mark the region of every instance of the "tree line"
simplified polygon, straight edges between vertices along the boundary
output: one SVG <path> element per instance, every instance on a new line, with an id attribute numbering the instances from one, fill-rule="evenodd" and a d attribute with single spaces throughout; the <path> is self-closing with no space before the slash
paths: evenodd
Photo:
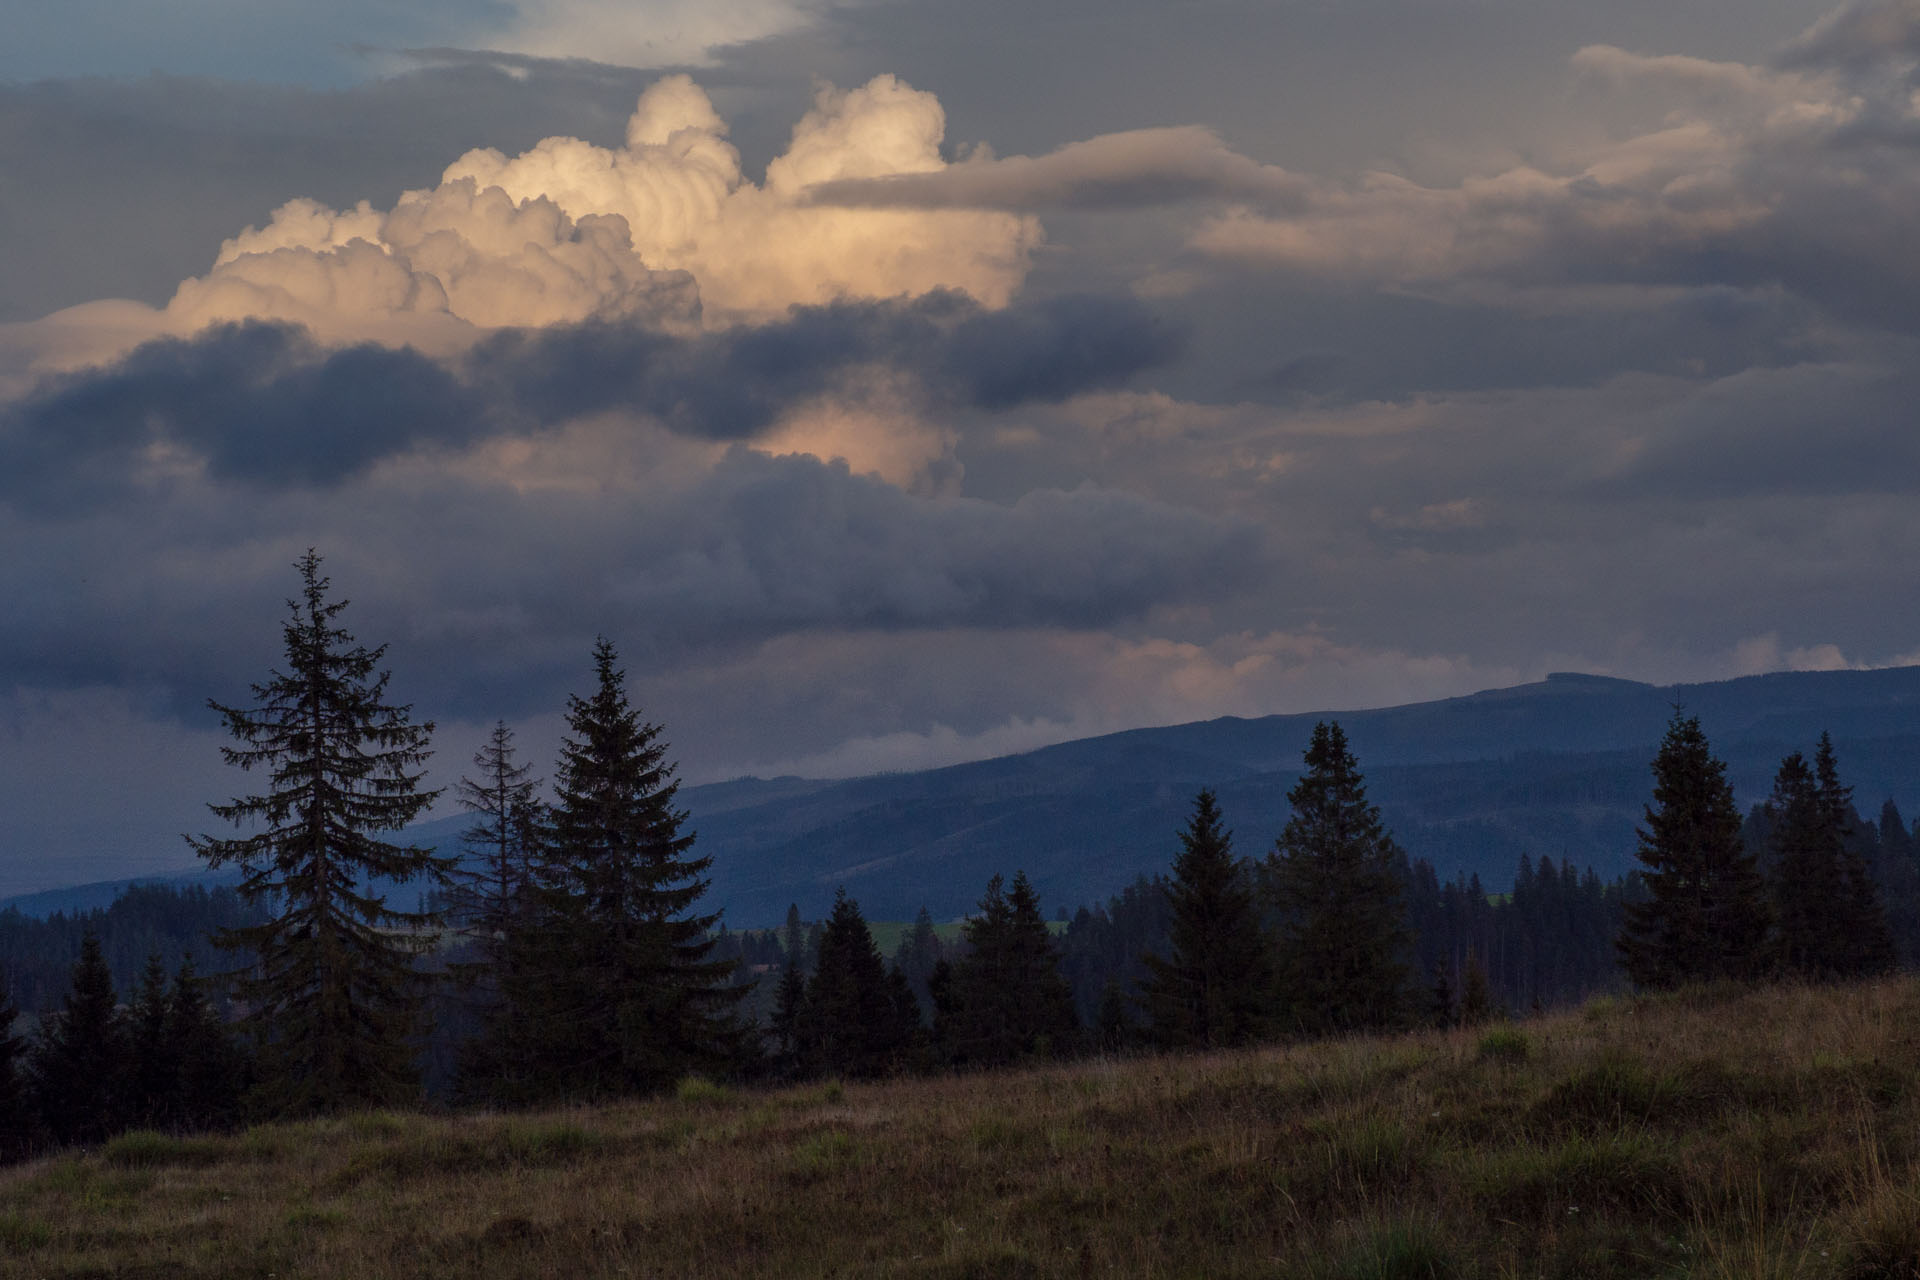
<path id="1" fill-rule="evenodd" d="M 500 723 L 457 791 L 472 816 L 466 861 L 393 839 L 437 798 L 423 783 L 432 727 L 388 698 L 383 649 L 361 646 L 345 628 L 316 554 L 306 554 L 283 633 L 284 659 L 242 707 L 213 704 L 235 741 L 224 757 L 263 787 L 209 808 L 239 832 L 189 841 L 211 866 L 237 868 L 239 918 L 219 922 L 213 937 L 235 962 L 217 1002 L 190 966 L 151 956 L 123 1008 L 97 932 L 85 929 L 64 998 L 29 1040 L 14 1033 L 16 1006 L 0 1002 L 0 1144 L 94 1140 L 125 1126 L 188 1127 L 421 1101 L 434 1036 L 458 1029 L 442 1071 L 456 1102 L 504 1107 L 655 1092 L 691 1075 L 787 1079 L 989 1067 L 1092 1050 L 1214 1048 L 1274 1039 L 1469 1021 L 1572 999 L 1626 980 L 1646 989 L 1711 978 L 1846 978 L 1894 964 L 1917 894 L 1883 908 L 1881 884 L 1915 885 L 1914 840 L 1891 810 L 1877 832 L 1855 815 L 1829 740 L 1783 761 L 1772 797 L 1743 823 L 1696 720 L 1676 714 L 1656 757 L 1636 876 L 1609 884 L 1548 859 L 1522 860 L 1510 895 L 1489 896 L 1472 877 L 1445 882 L 1394 843 L 1338 723 L 1315 726 L 1285 826 L 1261 858 L 1239 857 L 1214 792 L 1196 795 L 1171 870 L 1051 929 L 1027 876 L 993 877 L 958 940 L 944 940 L 924 911 L 887 962 L 854 900 L 841 893 L 825 921 L 731 935 L 703 905 L 709 859 L 696 853 L 661 730 L 631 705 L 613 645 L 595 644 L 591 693 L 570 697 L 549 800 Z M 424 885 L 416 911 L 393 906 L 374 882 Z"/>

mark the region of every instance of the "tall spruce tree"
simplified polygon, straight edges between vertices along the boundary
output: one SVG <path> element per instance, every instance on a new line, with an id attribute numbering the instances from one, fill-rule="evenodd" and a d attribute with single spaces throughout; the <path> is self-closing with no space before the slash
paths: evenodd
<path id="1" fill-rule="evenodd" d="M 72 968 L 70 985 L 59 1009 L 43 1022 L 31 1054 L 29 1070 L 34 1108 L 55 1141 L 86 1144 L 100 1141 L 121 1129 L 124 1116 L 126 1036 L 118 1011 L 112 976 L 96 933 L 89 927 L 83 936 L 80 954 Z"/>
<path id="2" fill-rule="evenodd" d="M 1883 804 L 1879 817 L 1875 879 L 1880 887 L 1889 930 L 1895 945 L 1897 963 L 1908 968 L 1920 962 L 1920 862 L 1913 838 L 1896 803 L 1890 796 Z"/>
<path id="3" fill-rule="evenodd" d="M 415 821 L 439 793 L 421 788 L 433 725 L 411 721 L 411 707 L 387 701 L 388 673 L 377 670 L 387 647 L 364 648 L 336 621 L 348 602 L 330 600 L 319 556 L 310 549 L 296 564 L 303 588 L 283 629 L 286 669 L 253 686 L 254 707 L 213 705 L 241 746 L 222 749 L 228 764 L 268 771 L 268 791 L 208 806 L 219 819 L 256 829 L 242 838 L 188 838 L 209 865 L 241 868 L 241 896 L 278 912 L 262 924 L 223 931 L 218 944 L 256 957 L 237 987 L 260 1050 L 261 1104 L 271 1114 L 298 1114 L 411 1101 L 420 1095 L 412 1041 L 419 1029 L 424 984 L 414 959 L 435 945 L 433 914 L 394 909 L 372 881 L 443 883 L 453 861 L 425 848 L 378 839 Z"/>
<path id="4" fill-rule="evenodd" d="M 710 958 L 718 913 L 699 914 L 710 858 L 693 856 L 694 833 L 681 831 L 687 815 L 674 804 L 678 786 L 659 726 L 645 721 L 629 702 L 615 648 L 603 638 L 594 649 L 596 687 L 590 698 L 570 697 L 551 819 L 542 918 L 530 936 L 526 964 L 516 964 L 509 991 L 512 1015 L 535 1038 L 528 1055 L 534 1092 L 590 1095 L 658 1091 L 688 1073 L 726 1071 L 740 1054 L 744 1037 L 731 1012 L 751 988 L 731 986 L 734 962 Z"/>
<path id="5" fill-rule="evenodd" d="M 1769 922 L 1765 888 L 1751 855 L 1741 843 L 1741 822 L 1722 762 L 1714 758 L 1698 719 L 1675 710 L 1653 764 L 1655 790 L 1638 835 L 1645 900 L 1627 904 L 1617 946 L 1623 967 L 1635 986 L 1658 989 L 1714 978 L 1748 979 L 1758 975 L 1764 965 Z"/>
<path id="6" fill-rule="evenodd" d="M 1765 808 L 1775 920 L 1774 944 L 1778 963 L 1787 974 L 1823 980 L 1841 975 L 1846 969 L 1844 955 L 1849 944 L 1840 932 L 1845 916 L 1846 889 L 1837 840 L 1827 821 L 1814 775 L 1801 752 L 1784 757 Z"/>
<path id="7" fill-rule="evenodd" d="M 1365 793 L 1364 779 L 1338 723 L 1317 723 L 1304 756 L 1306 771 L 1288 795 L 1293 813 L 1263 868 L 1264 884 L 1279 921 L 1276 967 L 1285 1018 L 1301 1031 L 1315 1033 L 1381 1028 L 1400 1024 L 1408 1015 L 1406 951 L 1410 945 L 1398 867 L 1403 857 Z"/>
<path id="8" fill-rule="evenodd" d="M 1859 977 L 1890 971 L 1896 959 L 1893 941 L 1865 848 L 1874 838 L 1853 807 L 1853 789 L 1841 783 L 1831 734 L 1823 732 L 1816 746 L 1814 769 L 1821 818 L 1839 867 L 1840 928 L 1844 946 L 1837 957 L 1840 976 Z"/>
<path id="9" fill-rule="evenodd" d="M 247 1062 L 212 1003 L 208 999 L 189 954 L 175 972 L 168 997 L 167 1036 L 177 1071 L 174 1122 L 183 1129 L 225 1128 L 239 1119 L 248 1075 Z"/>
<path id="10" fill-rule="evenodd" d="M 168 975 L 159 953 L 151 953 L 144 971 L 141 983 L 126 1014 L 126 1035 L 128 1048 L 126 1118 L 130 1125 L 149 1128 L 165 1128 L 176 1121 L 179 1068 L 177 1045 L 169 1034 L 168 1018 L 169 1010 Z"/>
<path id="11" fill-rule="evenodd" d="M 21 1012 L 13 997 L 8 976 L 4 968 L 0 968 L 0 1163 L 24 1154 L 31 1141 L 31 1111 L 28 1104 L 25 1072 L 27 1041 L 14 1031 Z"/>
<path id="12" fill-rule="evenodd" d="M 517 763 L 512 730 L 499 720 L 472 759 L 479 776 L 463 775 L 456 785 L 456 797 L 475 820 L 461 834 L 473 861 L 453 872 L 449 904 L 451 917 L 479 951 L 483 968 L 496 976 L 521 915 L 531 908 L 532 890 L 544 844 L 545 813 L 537 797 L 539 781 L 531 777 L 531 766 Z"/>
<path id="13" fill-rule="evenodd" d="M 1182 849 L 1173 866 L 1173 877 L 1164 887 L 1172 910 L 1168 956 L 1145 955 L 1149 975 L 1140 1000 L 1149 1018 L 1154 1040 L 1165 1046 L 1213 1048 L 1244 1044 L 1258 1037 L 1269 1024 L 1272 987 L 1268 953 L 1246 867 L 1232 854 L 1231 833 L 1225 830 L 1214 792 L 1204 789 L 1196 796 L 1188 826 L 1179 833 Z"/>
<path id="14" fill-rule="evenodd" d="M 869 1077 L 885 1074 L 902 1066 L 911 1042 L 912 1025 L 897 999 L 897 992 L 858 906 L 842 889 L 822 930 L 815 969 L 807 980 L 795 1037 L 802 1068 L 810 1073 Z"/>
<path id="15" fill-rule="evenodd" d="M 1077 1050 L 1081 1036 L 1070 988 L 1060 969 L 1060 955 L 1029 879 L 1021 871 L 1009 887 L 998 874 L 992 878 L 974 916 L 963 927 L 969 950 L 952 968 L 945 1011 L 936 1032 L 951 1061 L 971 1067 L 997 1066 L 1031 1057 L 1065 1056 Z"/>

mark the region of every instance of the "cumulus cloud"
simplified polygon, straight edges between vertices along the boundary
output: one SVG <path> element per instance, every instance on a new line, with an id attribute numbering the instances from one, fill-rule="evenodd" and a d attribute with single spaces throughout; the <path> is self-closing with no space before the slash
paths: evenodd
<path id="1" fill-rule="evenodd" d="M 1204 256 L 1341 281 L 1432 288 L 1482 282 L 1537 290 L 1589 285 L 1782 287 L 1852 319 L 1909 328 L 1920 324 L 1920 255 L 1907 223 L 1920 195 L 1920 109 L 1911 91 L 1910 3 L 1851 7 L 1813 29 L 1774 66 L 1756 66 L 1593 46 L 1573 56 L 1577 74 L 1622 94 L 1672 93 L 1680 104 L 1658 127 L 1599 145 L 1571 164 L 1521 165 L 1440 187 L 1377 171 L 1350 183 L 1319 179 L 1291 210 L 1244 206 L 1210 218 L 1192 235 L 1191 246 Z"/>
<path id="2" fill-rule="evenodd" d="M 166 311 L 178 326 L 256 317 L 294 320 L 333 334 L 380 334 L 383 323 L 413 337 L 445 320 L 479 328 L 631 317 L 668 329 L 774 318 L 791 306 L 957 289 L 989 306 L 1005 306 L 1020 283 L 1041 233 L 1034 220 L 993 211 L 839 209 L 808 204 L 805 192 L 822 182 L 941 171 L 944 116 L 937 99 L 886 74 L 847 92 L 824 87 L 759 185 L 748 181 L 711 100 L 681 74 L 659 80 L 641 95 L 619 148 L 554 136 L 515 156 L 489 149 L 472 150 L 447 167 L 437 188 L 405 192 L 390 211 L 361 204 L 341 211 L 304 198 L 284 203 L 264 227 L 250 228 L 225 242 L 210 273 L 182 284 Z"/>
<path id="3" fill-rule="evenodd" d="M 1124 209 L 1202 199 L 1244 200 L 1283 204 L 1307 195 L 1309 182 L 1276 166 L 1263 165 L 1231 150 L 1213 131 L 1196 125 L 1112 133 L 1069 144 L 1041 157 L 1015 156 L 997 158 L 982 149 L 963 162 L 932 171 L 831 179 L 811 189 L 813 203 L 868 208 L 969 209 Z"/>

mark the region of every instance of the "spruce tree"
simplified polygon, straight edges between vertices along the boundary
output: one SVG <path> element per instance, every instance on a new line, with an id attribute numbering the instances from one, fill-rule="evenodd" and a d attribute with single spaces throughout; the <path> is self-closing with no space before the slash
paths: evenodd
<path id="1" fill-rule="evenodd" d="M 91 1143 L 100 1141 L 121 1129 L 125 1091 L 125 1031 L 117 1011 L 112 977 L 96 934 L 90 926 L 83 936 L 80 954 L 72 969 L 69 988 L 59 1009 L 43 1022 L 30 1059 L 31 1092 L 37 1113 L 54 1140 L 66 1143 Z"/>
<path id="2" fill-rule="evenodd" d="M 459 802 L 476 820 L 461 833 L 470 860 L 452 872 L 448 916 L 468 942 L 474 959 L 451 966 L 479 1028 L 458 1050 L 456 1095 L 481 1102 L 497 1092 L 510 1095 L 514 1090 L 498 1088 L 504 1080 L 521 1078 L 526 1072 L 515 1056 L 526 1049 L 513 1025 L 517 1013 L 505 998 L 510 967 L 524 963 L 541 908 L 540 885 L 546 838 L 546 811 L 537 798 L 538 782 L 530 777 L 531 767 L 517 763 L 512 731 L 500 720 L 472 759 L 479 776 L 463 776 L 455 786 Z"/>
<path id="3" fill-rule="evenodd" d="M 24 1154 L 31 1142 L 31 1117 L 24 1074 L 26 1064 L 27 1042 L 14 1031 L 21 1011 L 13 998 L 7 972 L 0 967 L 0 1163 Z"/>
<path id="4" fill-rule="evenodd" d="M 1829 732 L 1823 732 L 1816 747 L 1814 768 L 1821 818 L 1839 868 L 1839 928 L 1843 946 L 1837 957 L 1839 977 L 1859 977 L 1888 972 L 1896 962 L 1893 941 L 1862 843 L 1868 836 L 1852 804 L 1852 788 L 1840 783 L 1835 752 Z"/>
<path id="5" fill-rule="evenodd" d="M 687 815 L 673 805 L 678 787 L 659 726 L 645 721 L 629 702 L 613 645 L 601 638 L 594 649 L 596 688 L 590 698 L 570 697 L 551 818 L 541 919 L 530 936 L 526 963 L 516 965 L 510 986 L 511 1016 L 534 1036 L 532 1082 L 536 1092 L 598 1095 L 658 1091 L 689 1073 L 713 1073 L 731 1068 L 743 1038 L 730 1013 L 750 989 L 731 985 L 734 962 L 710 958 L 718 913 L 698 914 L 711 858 L 693 856 L 694 833 L 681 831 Z"/>
<path id="6" fill-rule="evenodd" d="M 902 972 L 916 998 L 916 1018 L 932 1012 L 929 983 L 934 967 L 944 955 L 944 950 L 927 907 L 921 906 L 911 929 L 904 933 L 893 957 L 893 965 Z"/>
<path id="7" fill-rule="evenodd" d="M 185 1129 L 224 1128 L 239 1120 L 248 1064 L 196 976 L 191 956 L 186 956 L 175 973 L 168 998 L 167 1035 L 176 1069 L 174 1123 Z"/>
<path id="8" fill-rule="evenodd" d="M 1770 863 L 1775 915 L 1775 946 L 1777 961 L 1785 973 L 1821 980 L 1837 976 L 1846 968 L 1842 957 L 1847 944 L 1838 931 L 1844 916 L 1845 885 L 1836 843 L 1832 840 L 1813 773 L 1802 754 L 1795 752 L 1783 759 L 1765 808 L 1770 848 Z"/>
<path id="9" fill-rule="evenodd" d="M 771 1015 L 770 1030 L 774 1043 L 774 1065 L 777 1072 L 783 1075 L 794 1073 L 800 1065 L 800 1044 L 805 1016 L 806 983 L 797 964 L 791 958 L 782 968 L 781 978 L 776 988 L 774 1008 Z"/>
<path id="10" fill-rule="evenodd" d="M 1405 953 L 1410 945 L 1402 899 L 1399 850 L 1365 794 L 1364 778 L 1337 722 L 1317 723 L 1304 756 L 1306 771 L 1288 796 L 1293 813 L 1264 866 L 1265 886 L 1280 922 L 1276 968 L 1287 1019 L 1309 1034 L 1380 1028 L 1400 1024 L 1407 1014 Z"/>
<path id="11" fill-rule="evenodd" d="M 456 785 L 457 799 L 476 820 L 461 833 L 474 862 L 453 872 L 449 914 L 478 950 L 485 973 L 495 974 L 503 966 L 509 939 L 516 932 L 522 913 L 530 908 L 531 891 L 543 845 L 544 811 L 537 798 L 539 781 L 530 777 L 531 766 L 517 763 L 512 730 L 499 720 L 473 759 L 479 777 L 463 776 Z"/>
<path id="12" fill-rule="evenodd" d="M 1496 1014 L 1487 969 L 1477 949 L 1468 948 L 1461 998 L 1459 1002 L 1459 1023 L 1467 1027 L 1479 1026 L 1492 1019 Z"/>
<path id="13" fill-rule="evenodd" d="M 1910 968 L 1920 961 L 1920 860 L 1916 860 L 1916 848 L 1902 814 L 1890 796 L 1883 804 L 1878 825 L 1876 880 L 1881 890 L 1890 933 L 1895 944 L 1897 963 Z"/>
<path id="14" fill-rule="evenodd" d="M 1169 1047 L 1217 1048 L 1244 1044 L 1258 1037 L 1268 1024 L 1271 987 L 1267 948 L 1246 870 L 1232 853 L 1231 833 L 1225 830 L 1214 792 L 1203 789 L 1195 798 L 1188 826 L 1179 833 L 1182 848 L 1165 889 L 1172 909 L 1168 956 L 1145 955 L 1149 976 L 1141 995 L 1155 1041 Z"/>
<path id="15" fill-rule="evenodd" d="M 869 1077 L 885 1074 L 899 1067 L 910 1045 L 911 1028 L 897 1002 L 895 989 L 858 906 L 842 889 L 822 930 L 816 965 L 807 982 L 797 1038 L 799 1058 L 809 1073 Z"/>
<path id="16" fill-rule="evenodd" d="M 176 1121 L 179 1068 L 177 1046 L 169 1034 L 169 1004 L 168 975 L 159 953 L 150 953 L 139 989 L 126 1014 L 126 1024 L 129 1058 L 127 1076 L 126 1120 L 131 1126 L 165 1128 Z"/>
<path id="17" fill-rule="evenodd" d="M 387 647 L 362 647 L 337 621 L 347 602 L 330 600 L 319 556 L 310 550 L 297 563 L 303 589 L 283 630 L 286 667 L 253 687 L 253 708 L 213 705 L 241 746 L 222 749 L 228 764 L 267 771 L 269 790 L 209 807 L 219 819 L 256 829 L 242 838 L 202 837 L 188 841 L 214 867 L 237 865 L 243 873 L 239 891 L 249 903 L 270 904 L 278 914 L 258 925 L 223 931 L 218 944 L 255 957 L 237 986 L 260 1051 L 262 1107 L 272 1114 L 297 1114 L 412 1101 L 420 1095 L 412 1041 L 420 1027 L 423 982 L 414 959 L 435 944 L 432 913 L 395 910 L 371 881 L 444 883 L 452 861 L 424 848 L 381 840 L 416 819 L 438 794 L 420 788 L 433 725 L 411 721 L 411 707 L 387 702 L 388 673 L 377 670 Z"/>
<path id="18" fill-rule="evenodd" d="M 1030 881 L 1021 871 L 1009 887 L 998 874 L 991 880 L 977 912 L 963 927 L 969 950 L 952 968 L 948 1014 L 937 1031 L 945 1051 L 955 1064 L 979 1067 L 1000 1065 L 1030 1057 L 1064 1056 L 1078 1048 L 1080 1031 L 1070 989 L 1060 970 L 1060 957 Z"/>
<path id="19" fill-rule="evenodd" d="M 1749 979 L 1758 975 L 1764 962 L 1769 921 L 1764 886 L 1751 855 L 1741 844 L 1741 823 L 1722 762 L 1714 758 L 1697 717 L 1685 716 L 1676 709 L 1652 766 L 1655 777 L 1653 801 L 1646 808 L 1637 851 L 1647 898 L 1627 905 L 1617 946 L 1623 967 L 1635 986 L 1657 989 L 1717 978 Z"/>

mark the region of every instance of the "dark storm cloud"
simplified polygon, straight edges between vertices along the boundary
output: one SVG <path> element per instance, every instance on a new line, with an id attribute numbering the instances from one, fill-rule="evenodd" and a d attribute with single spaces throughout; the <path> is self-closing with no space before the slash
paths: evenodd
<path id="1" fill-rule="evenodd" d="M 766 428 L 792 403 L 828 391 L 849 370 L 875 365 L 912 375 L 939 404 L 997 409 L 1029 401 L 1058 400 L 1082 391 L 1112 386 L 1175 357 L 1183 342 L 1181 330 L 1132 298 L 1071 296 L 1019 303 L 1000 311 L 986 311 L 963 295 L 939 292 L 912 299 L 795 308 L 784 321 L 683 339 L 630 327 L 599 325 L 505 333 L 480 343 L 469 361 L 478 381 L 539 419 L 618 409 L 656 415 L 682 432 L 722 440 L 749 439 Z"/>
<path id="2" fill-rule="evenodd" d="M 443 369 L 413 351 L 365 344 L 329 351 L 320 349 L 300 330 L 282 325 L 250 322 L 215 326 L 193 339 L 165 338 L 146 343 L 106 369 L 59 376 L 0 411 L 0 496 L 40 509 L 70 511 L 113 496 L 153 445 L 178 445 L 204 460 L 213 477 L 276 487 L 337 484 L 380 459 L 428 443 L 461 443 L 484 431 L 490 416 L 474 394 Z"/>
<path id="3" fill-rule="evenodd" d="M 614 410 L 655 416 L 680 433 L 716 440 L 751 440 L 795 403 L 830 390 L 847 373 L 875 366 L 913 377 L 937 406 L 994 410 L 1116 385 L 1178 350 L 1179 332 L 1131 298 L 1053 298 L 990 313 L 959 294 L 933 294 L 910 300 L 796 308 L 784 322 L 683 337 L 612 323 L 497 334 L 448 366 L 410 349 L 367 344 L 323 350 L 298 328 L 259 321 L 215 326 L 193 338 L 153 340 L 106 368 L 58 376 L 0 411 L 0 497 L 44 510 L 82 506 L 111 497 L 135 474 L 153 445 L 175 445 L 202 459 L 214 478 L 275 487 L 335 485 L 384 459 L 425 446 L 458 446 L 493 433 L 536 431 L 557 421 Z"/>
<path id="4" fill-rule="evenodd" d="M 623 637 L 638 658 L 671 666 L 791 633 L 823 629 L 890 630 L 1114 625 L 1161 605 L 1232 593 L 1268 570 L 1256 527 L 1105 489 L 1037 490 L 1008 505 L 963 498 L 923 498 L 804 454 L 776 458 L 740 448 L 690 483 L 658 489 L 518 492 L 444 476 L 402 491 L 226 495 L 216 507 L 204 492 L 140 493 L 85 520 L 41 521 L 18 511 L 0 515 L 0 538 L 33 540 L 39 554 L 0 565 L 0 675 L 28 687 L 119 686 L 172 689 L 181 713 L 267 658 L 297 549 L 319 546 L 364 635 L 391 641 L 419 696 L 451 713 L 510 714 L 556 700 L 547 672 L 576 662 L 595 632 Z"/>

